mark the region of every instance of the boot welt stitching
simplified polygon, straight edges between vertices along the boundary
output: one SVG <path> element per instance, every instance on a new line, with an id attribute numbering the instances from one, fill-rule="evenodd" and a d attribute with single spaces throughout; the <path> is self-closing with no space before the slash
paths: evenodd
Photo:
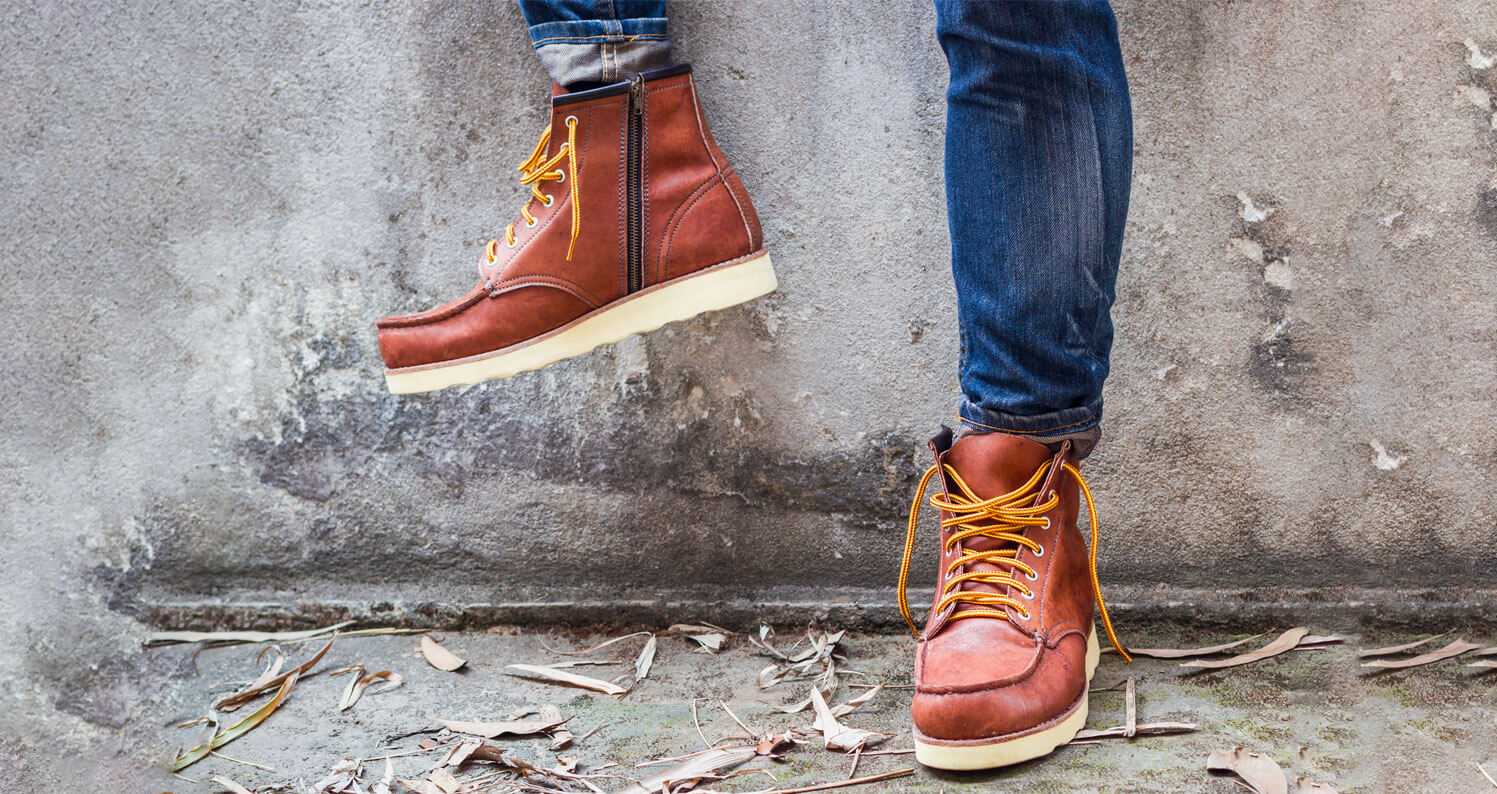
<path id="1" fill-rule="evenodd" d="M 927 740 L 943 744 L 959 746 L 963 744 L 974 744 L 988 740 L 1002 738 L 1006 739 L 1010 738 L 1017 739 L 1052 727 L 1071 715 L 1089 697 L 1089 688 L 1084 688 L 1082 693 L 1060 714 L 1032 727 L 1017 731 L 1006 733 L 987 734 L 961 739 L 943 739 L 927 736 L 917 730 L 913 731 Z"/>

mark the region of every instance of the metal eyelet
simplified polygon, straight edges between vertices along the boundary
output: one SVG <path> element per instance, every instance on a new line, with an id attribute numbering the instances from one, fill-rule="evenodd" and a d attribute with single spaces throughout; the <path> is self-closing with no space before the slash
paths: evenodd
<path id="1" fill-rule="evenodd" d="M 1032 590 L 1029 590 L 1020 596 L 1023 598 L 1031 601 L 1034 599 L 1035 595 Z"/>
<path id="2" fill-rule="evenodd" d="M 1028 611 L 1020 610 L 1020 618 L 1024 620 L 1030 620 L 1030 615 Z"/>
<path id="3" fill-rule="evenodd" d="M 1048 516 L 1044 516 L 1044 523 L 1041 528 L 1047 530 L 1051 528 L 1051 521 Z"/>
<path id="4" fill-rule="evenodd" d="M 545 200 L 541 202 L 543 206 L 548 207 L 552 206 L 554 202 L 554 197 L 549 194 L 545 194 Z"/>
<path id="5" fill-rule="evenodd" d="M 1027 580 L 1032 582 L 1038 580 L 1038 575 L 1036 571 L 1032 570 L 1024 575 Z"/>
<path id="6" fill-rule="evenodd" d="M 536 224 L 536 220 L 525 221 L 524 225 L 528 228 L 533 228 Z"/>
<path id="7" fill-rule="evenodd" d="M 1045 553 L 1043 545 L 1037 545 L 1038 546 L 1034 549 L 1033 553 L 1035 557 L 1043 557 Z"/>
<path id="8" fill-rule="evenodd" d="M 507 240 L 505 244 L 507 248 L 514 248 L 517 243 L 517 238 L 515 241 L 511 241 Z"/>

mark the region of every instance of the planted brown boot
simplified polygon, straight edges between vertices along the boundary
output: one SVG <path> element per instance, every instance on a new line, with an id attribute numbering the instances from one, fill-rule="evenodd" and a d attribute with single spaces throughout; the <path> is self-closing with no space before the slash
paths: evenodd
<path id="1" fill-rule="evenodd" d="M 953 444 L 951 431 L 945 428 L 931 443 L 936 463 L 925 474 L 912 508 L 899 589 L 900 606 L 918 639 L 912 712 L 917 761 L 935 768 L 965 770 L 1006 766 L 1045 755 L 1073 738 L 1086 722 L 1089 682 L 1100 656 L 1092 617 L 1098 605 L 1108 637 L 1121 651 L 1103 604 L 1095 570 L 1096 514 L 1068 443 L 1053 456 L 1046 446 L 1017 436 L 995 433 L 966 436 Z M 942 491 L 929 499 L 942 512 L 940 572 L 933 606 L 922 633 L 911 620 L 905 594 L 921 496 L 938 473 Z M 1078 489 L 1086 495 L 1093 535 L 1091 554 L 1077 527 Z"/>
<path id="2" fill-rule="evenodd" d="M 773 291 L 776 281 L 755 211 L 740 180 L 712 139 L 687 65 L 636 75 L 632 80 L 583 92 L 553 96 L 551 124 L 519 171 L 532 192 L 518 222 L 509 226 L 502 239 L 491 241 L 479 263 L 479 284 L 458 301 L 418 314 L 381 319 L 376 325 L 388 386 L 393 393 L 421 392 L 512 375 L 586 352 L 597 346 L 704 312 L 738 304 Z"/>

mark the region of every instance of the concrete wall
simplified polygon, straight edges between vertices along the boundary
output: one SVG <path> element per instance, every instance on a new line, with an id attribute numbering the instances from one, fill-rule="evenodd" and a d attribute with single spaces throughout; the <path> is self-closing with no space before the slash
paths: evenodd
<path id="1" fill-rule="evenodd" d="M 448 300 L 469 287 L 480 246 L 516 216 L 524 191 L 512 177 L 545 119 L 546 83 L 508 2 L 257 5 L 14 3 L 0 13 L 0 303 L 3 313 L 0 509 L 6 541 L 0 610 L 7 694 L 57 700 L 85 718 L 92 707 L 55 694 L 140 633 L 132 618 L 249 620 L 262 607 L 319 615 L 330 603 L 394 617 L 506 603 L 713 598 L 736 604 L 837 600 L 886 605 L 923 440 L 954 412 L 956 343 L 940 178 L 945 73 L 926 3 L 676 3 L 673 25 L 681 58 L 695 62 L 710 121 L 757 203 L 783 286 L 775 296 L 506 381 L 412 399 L 383 394 L 372 320 Z M 1102 514 L 1105 579 L 1140 602 L 1159 584 L 1174 598 L 1228 604 L 1220 588 L 1338 600 L 1331 586 L 1371 588 L 1369 599 L 1393 603 L 1428 589 L 1497 587 L 1497 435 L 1497 126 L 1496 6 L 1487 1 L 1258 3 L 1177 1 L 1119 4 L 1138 125 L 1134 196 L 1115 315 L 1119 332 L 1107 398 L 1107 437 L 1089 469 Z"/>

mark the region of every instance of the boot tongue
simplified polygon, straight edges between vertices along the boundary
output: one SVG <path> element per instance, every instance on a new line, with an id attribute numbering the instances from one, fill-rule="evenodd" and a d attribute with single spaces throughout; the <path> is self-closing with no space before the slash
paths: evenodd
<path id="1" fill-rule="evenodd" d="M 1052 454 L 1046 446 L 1017 436 L 998 433 L 984 433 L 965 436 L 955 442 L 945 456 L 945 463 L 955 469 L 975 497 L 984 500 L 1008 493 L 1024 485 L 1041 465 L 1052 458 Z M 1017 546 L 1012 542 L 977 534 L 963 541 L 963 546 L 972 551 L 992 551 Z M 1017 575 L 1015 570 L 1001 564 L 975 563 L 968 566 L 968 571 L 991 571 L 996 573 Z M 999 593 L 1008 589 L 970 580 L 962 585 L 961 590 Z M 993 525 L 995 521 L 983 519 L 971 522 L 976 526 Z M 950 493 L 960 493 L 953 482 L 946 485 Z"/>

